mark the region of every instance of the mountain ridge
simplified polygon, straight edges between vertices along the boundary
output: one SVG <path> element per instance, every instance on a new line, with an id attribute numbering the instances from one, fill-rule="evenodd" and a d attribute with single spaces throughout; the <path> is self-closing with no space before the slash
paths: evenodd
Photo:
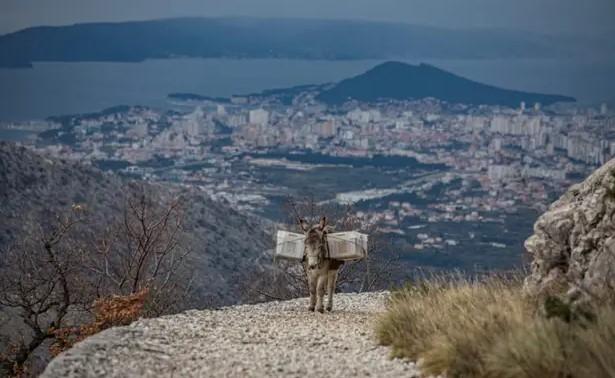
<path id="1" fill-rule="evenodd" d="M 0 67 L 30 67 L 33 62 L 50 61 L 81 62 L 88 61 L 138 62 L 147 59 L 161 59 L 179 57 L 216 58 L 273 58 L 343 60 L 348 59 L 384 59 L 420 57 L 447 58 L 530 57 L 553 57 L 570 56 L 573 49 L 557 37 L 510 30 L 489 30 L 475 29 L 459 30 L 407 24 L 370 21 L 231 17 L 205 18 L 192 17 L 138 21 L 83 23 L 61 26 L 36 26 L 0 36 Z"/>
<path id="2" fill-rule="evenodd" d="M 547 94 L 505 89 L 466 78 L 427 63 L 415 65 L 397 61 L 388 61 L 379 64 L 359 75 L 331 83 L 301 85 L 292 87 L 267 89 L 257 93 L 237 94 L 229 98 L 216 98 L 190 93 L 173 93 L 168 95 L 169 98 L 184 101 L 211 101 L 223 103 L 231 102 L 232 97 L 267 98 L 276 100 L 286 105 L 291 105 L 297 96 L 310 92 L 315 94 L 315 99 L 330 106 L 339 106 L 351 100 L 369 103 L 392 100 L 404 101 L 431 98 L 454 104 L 477 105 L 500 105 L 516 108 L 524 101 L 528 106 L 535 104 L 548 105 L 558 102 L 576 102 L 574 97 L 555 94 Z"/>
<path id="3" fill-rule="evenodd" d="M 319 93 L 315 98 L 329 105 L 339 105 L 350 99 L 367 102 L 390 99 L 395 100 L 413 100 L 431 97 L 448 102 L 475 105 L 503 105 L 513 107 L 517 106 L 523 101 L 530 105 L 536 103 L 547 105 L 557 102 L 572 102 L 577 101 L 573 97 L 558 95 L 536 93 L 505 89 L 471 80 L 444 70 L 430 64 L 422 63 L 415 65 L 394 61 L 389 61 L 378 65 L 362 74 L 338 82 L 334 86 Z"/>

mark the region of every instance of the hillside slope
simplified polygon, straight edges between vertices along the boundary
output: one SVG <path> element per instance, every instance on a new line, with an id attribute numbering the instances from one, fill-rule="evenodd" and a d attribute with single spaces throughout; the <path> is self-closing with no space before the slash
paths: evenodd
<path id="1" fill-rule="evenodd" d="M 322 314 L 307 311 L 308 298 L 303 298 L 290 301 L 228 307 L 220 310 L 192 311 L 160 318 L 139 320 L 129 326 L 110 329 L 85 340 L 52 361 L 43 374 L 42 378 L 69 377 L 123 377 L 130 376 L 153 377 L 163 376 L 256 377 L 415 377 L 419 374 L 414 364 L 400 360 L 390 360 L 388 348 L 377 346 L 372 329 L 375 316 L 383 310 L 388 293 L 365 293 L 361 294 L 336 294 L 334 312 Z"/>
<path id="2" fill-rule="evenodd" d="M 477 29 L 459 30 L 395 23 L 337 20 L 258 18 L 229 18 L 186 18 L 110 23 L 91 23 L 61 26 L 38 26 L 0 36 L 0 67 L 23 67 L 39 61 L 120 61 L 127 62 L 176 57 L 202 57 L 320 59 L 385 59 L 405 57 L 460 58 L 559 57 L 571 54 L 576 48 L 571 49 L 568 41 L 553 37 L 517 31 Z"/>
<path id="3" fill-rule="evenodd" d="M 69 209 L 72 204 L 84 204 L 90 214 L 95 214 L 99 223 L 103 226 L 110 223 L 122 214 L 123 192 L 128 186 L 136 183 L 91 167 L 81 165 L 77 162 L 50 159 L 11 143 L 0 142 L 0 250 L 21 236 L 24 218 L 43 225 L 55 216 Z M 194 306 L 216 305 L 236 303 L 242 272 L 251 267 L 262 257 L 265 250 L 271 247 L 271 238 L 264 230 L 268 227 L 259 220 L 237 212 L 222 204 L 213 201 L 198 191 L 184 187 L 143 183 L 162 200 L 181 195 L 186 205 L 184 225 L 188 246 L 192 249 L 190 266 L 193 270 L 195 290 Z"/>
<path id="4" fill-rule="evenodd" d="M 504 89 L 476 82 L 459 76 L 427 64 L 414 65 L 398 62 L 386 62 L 375 67 L 363 74 L 341 81 L 329 89 L 325 90 L 318 95 L 317 99 L 330 105 L 341 104 L 350 99 L 368 102 L 372 102 L 380 100 L 410 100 L 430 97 L 452 103 L 483 105 L 500 105 L 516 107 L 524 100 L 529 106 L 537 102 L 546 105 L 556 102 L 575 102 L 574 98 L 566 96 L 532 93 Z"/>

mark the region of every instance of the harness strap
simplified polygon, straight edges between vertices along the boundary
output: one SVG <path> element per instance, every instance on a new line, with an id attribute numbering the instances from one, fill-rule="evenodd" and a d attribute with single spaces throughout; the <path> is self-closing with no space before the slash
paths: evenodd
<path id="1" fill-rule="evenodd" d="M 329 246 L 327 238 L 327 234 L 326 231 L 323 235 L 323 238 L 325 246 L 325 257 L 326 259 L 330 259 L 330 255 Z"/>

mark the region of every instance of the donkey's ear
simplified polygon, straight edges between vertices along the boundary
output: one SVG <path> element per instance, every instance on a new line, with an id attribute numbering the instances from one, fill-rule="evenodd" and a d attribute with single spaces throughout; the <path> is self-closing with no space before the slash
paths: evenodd
<path id="1" fill-rule="evenodd" d="M 327 225 L 327 220 L 326 216 L 323 216 L 320 221 L 319 224 L 319 226 L 320 230 L 324 230 Z"/>
<path id="2" fill-rule="evenodd" d="M 300 228 L 303 232 L 307 232 L 309 229 L 309 227 L 306 221 L 302 218 L 298 218 L 298 224 Z"/>

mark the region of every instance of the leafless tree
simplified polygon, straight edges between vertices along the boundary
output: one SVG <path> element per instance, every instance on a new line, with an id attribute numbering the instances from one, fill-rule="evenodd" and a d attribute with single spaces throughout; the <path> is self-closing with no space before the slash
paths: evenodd
<path id="1" fill-rule="evenodd" d="M 180 307 L 190 293 L 190 274 L 185 264 L 190 250 L 184 245 L 183 220 L 183 206 L 180 198 L 160 199 L 149 189 L 141 186 L 126 191 L 121 219 L 108 227 L 103 236 L 98 239 L 95 245 L 95 253 L 84 258 L 85 265 L 93 274 L 94 280 L 93 284 L 99 297 L 114 294 L 128 295 L 136 293 L 146 287 L 149 293 L 146 309 L 147 315 L 159 315 Z"/>
<path id="2" fill-rule="evenodd" d="M 71 330 L 78 330 L 93 319 L 93 304 L 118 296 L 129 298 L 148 293 L 140 316 L 152 316 L 171 312 L 183 306 L 190 292 L 190 278 L 185 263 L 189 250 L 183 246 L 182 213 L 181 201 L 176 198 L 162 199 L 148 189 L 142 187 L 126 189 L 122 215 L 116 221 L 103 228 L 94 214 L 90 214 L 80 205 L 74 205 L 68 213 L 55 219 L 48 228 L 35 223 L 24 226 L 28 231 L 17 243 L 2 253 L 0 268 L 0 311 L 4 309 L 19 317 L 23 324 L 19 333 L 13 332 L 8 337 L 10 341 L 0 357 L 1 368 L 13 375 L 23 374 L 29 358 L 44 342 L 57 336 L 61 332 L 64 339 L 69 340 Z"/>
<path id="3" fill-rule="evenodd" d="M 87 300 L 83 295 L 78 261 L 80 253 L 79 246 L 72 237 L 72 233 L 83 223 L 80 206 L 74 206 L 67 215 L 59 216 L 50 229 L 45 231 L 40 227 L 31 228 L 29 236 L 5 252 L 0 270 L 0 305 L 17 311 L 28 332 L 12 339 L 0 362 L 5 370 L 13 374 L 23 372 L 25 364 L 32 353 L 44 342 L 54 336 L 54 330 L 63 327 L 69 311 L 74 306 L 82 304 Z"/>

